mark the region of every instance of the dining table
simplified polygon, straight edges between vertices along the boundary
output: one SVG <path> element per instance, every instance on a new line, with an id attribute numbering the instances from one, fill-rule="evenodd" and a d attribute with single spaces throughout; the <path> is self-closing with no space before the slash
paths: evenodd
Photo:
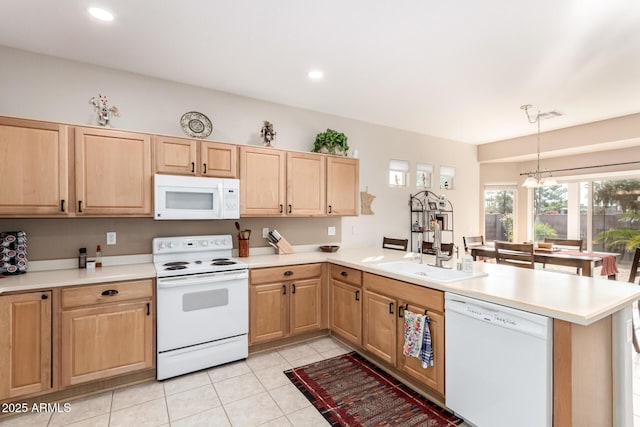
<path id="1" fill-rule="evenodd" d="M 592 252 L 580 251 L 573 249 L 563 249 L 559 248 L 547 249 L 536 248 L 534 252 L 534 259 L 535 263 L 565 266 L 579 268 L 582 276 L 592 277 L 594 268 L 598 266 L 603 266 L 602 275 L 606 276 L 610 279 L 615 280 L 618 272 L 615 260 L 621 254 L 610 252 Z M 479 245 L 468 248 L 475 262 L 479 257 L 488 258 L 495 258 L 495 247 L 491 245 Z"/>

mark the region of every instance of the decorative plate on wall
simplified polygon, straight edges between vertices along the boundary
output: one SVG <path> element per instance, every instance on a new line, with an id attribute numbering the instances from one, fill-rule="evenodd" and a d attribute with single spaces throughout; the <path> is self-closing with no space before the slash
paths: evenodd
<path id="1" fill-rule="evenodd" d="M 198 112 L 187 112 L 180 118 L 180 123 L 183 130 L 187 135 L 197 138 L 205 138 L 211 134 L 213 126 L 210 120 L 204 115 Z"/>

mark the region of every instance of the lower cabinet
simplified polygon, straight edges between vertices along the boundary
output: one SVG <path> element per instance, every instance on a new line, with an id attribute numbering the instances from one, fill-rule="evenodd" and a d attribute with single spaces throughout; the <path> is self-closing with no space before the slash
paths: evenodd
<path id="1" fill-rule="evenodd" d="M 330 328 L 332 332 L 340 336 L 344 339 L 359 347 L 362 345 L 362 272 L 357 270 L 336 265 L 330 265 L 330 299 L 331 303 L 330 316 Z"/>
<path id="2" fill-rule="evenodd" d="M 0 324 L 2 328 L 0 335 L 0 400 L 26 395 L 36 394 L 46 392 L 52 388 L 51 364 L 52 350 L 52 319 L 51 290 L 0 296 Z"/>
<path id="3" fill-rule="evenodd" d="M 305 264 L 293 266 L 266 268 L 251 270 L 250 289 L 250 305 L 249 343 L 254 344 L 270 341 L 320 329 L 326 328 L 326 322 L 323 318 L 322 285 L 323 281 L 322 264 Z"/>
<path id="4" fill-rule="evenodd" d="M 114 376 L 152 367 L 154 359 L 153 342 L 153 280 L 147 280 L 110 283 L 97 285 L 66 288 L 62 290 L 61 335 L 61 383 L 63 387 Z"/>
<path id="5" fill-rule="evenodd" d="M 367 273 L 363 274 L 364 293 L 363 298 L 363 348 L 384 362 L 392 366 L 444 396 L 444 296 L 443 292 Z M 426 313 L 430 319 L 430 329 L 434 359 L 434 367 L 422 368 L 419 358 L 404 356 L 402 352 L 404 341 L 404 314 L 406 310 L 421 314 Z"/>

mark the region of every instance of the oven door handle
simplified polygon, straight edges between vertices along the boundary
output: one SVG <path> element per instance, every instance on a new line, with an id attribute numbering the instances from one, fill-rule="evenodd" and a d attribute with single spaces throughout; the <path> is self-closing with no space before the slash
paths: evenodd
<path id="1" fill-rule="evenodd" d="M 237 280 L 244 280 L 248 278 L 248 275 L 245 271 L 240 273 L 226 274 L 212 273 L 214 274 L 203 274 L 191 277 L 179 277 L 161 278 L 157 279 L 157 285 L 159 289 L 179 287 L 192 285 L 216 283 L 221 282 L 225 282 Z"/>

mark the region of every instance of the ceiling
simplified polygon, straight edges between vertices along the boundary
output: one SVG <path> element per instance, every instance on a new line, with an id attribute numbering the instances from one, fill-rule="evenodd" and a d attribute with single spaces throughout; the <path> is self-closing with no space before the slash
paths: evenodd
<path id="1" fill-rule="evenodd" d="M 529 123 L 519 106 L 532 103 L 535 110 L 562 112 L 563 116 L 541 122 L 544 131 L 640 112 L 640 2 L 636 0 L 543 0 L 534 1 L 490 0 L 435 1 L 431 0 L 327 0 L 315 2 L 296 0 L 64 0 L 1 0 L 0 45 L 71 59 L 407 130 L 475 144 L 535 133 L 535 125 Z M 113 12 L 116 17 L 112 23 L 99 22 L 85 13 L 89 6 L 101 6 Z M 314 82 L 306 74 L 315 68 L 324 71 L 324 78 Z"/>

